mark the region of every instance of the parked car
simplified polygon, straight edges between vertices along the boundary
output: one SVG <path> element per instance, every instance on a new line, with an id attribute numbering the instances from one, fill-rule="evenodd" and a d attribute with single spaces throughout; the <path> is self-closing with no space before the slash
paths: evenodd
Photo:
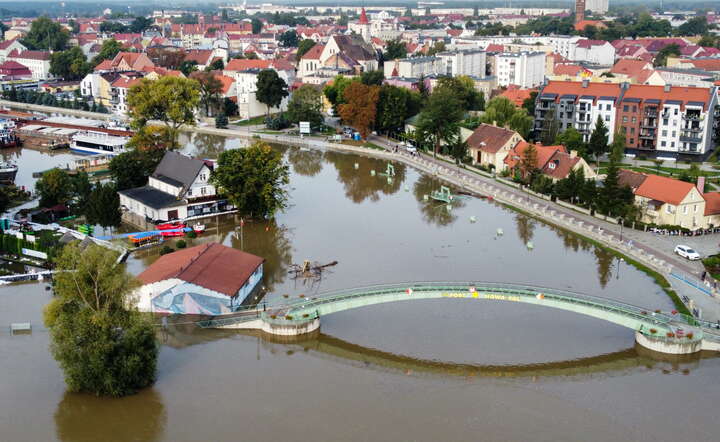
<path id="1" fill-rule="evenodd" d="M 679 245 L 675 247 L 674 252 L 680 256 L 685 258 L 689 260 L 701 260 L 700 254 L 693 249 L 688 246 L 684 245 Z"/>

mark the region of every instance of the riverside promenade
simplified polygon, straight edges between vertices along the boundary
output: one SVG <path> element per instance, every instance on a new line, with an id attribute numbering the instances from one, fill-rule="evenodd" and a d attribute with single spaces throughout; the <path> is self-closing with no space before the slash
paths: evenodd
<path id="1" fill-rule="evenodd" d="M 585 214 L 530 193 L 513 183 L 463 167 L 459 167 L 445 159 L 433 157 L 425 154 L 411 155 L 401 149 L 397 153 L 393 153 L 395 142 L 379 136 L 371 136 L 369 141 L 383 149 L 366 148 L 328 141 L 324 138 L 295 136 L 254 131 L 252 126 L 232 126 L 225 130 L 200 125 L 180 128 L 185 132 L 207 134 L 233 138 L 252 138 L 266 141 L 311 148 L 353 153 L 401 162 L 476 195 L 491 196 L 495 201 L 524 212 L 538 219 L 584 236 L 621 253 L 660 273 L 680 296 L 688 298 L 686 304 L 699 310 L 703 319 L 714 322 L 720 320 L 720 300 L 712 286 L 699 280 L 704 268 L 700 262 L 692 262 L 679 257 L 672 252 L 675 245 L 683 243 L 695 247 L 703 254 L 717 253 L 720 235 L 710 235 L 695 237 L 666 236 L 635 230 Z M 0 100 L 0 106 L 52 114 L 111 120 L 125 119 L 114 115 L 19 103 Z"/>

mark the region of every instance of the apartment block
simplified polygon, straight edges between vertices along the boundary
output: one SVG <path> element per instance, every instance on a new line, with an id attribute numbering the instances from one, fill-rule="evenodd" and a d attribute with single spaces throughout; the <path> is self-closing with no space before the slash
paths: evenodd
<path id="1" fill-rule="evenodd" d="M 542 84 L 544 80 L 545 64 L 546 55 L 542 52 L 518 52 L 516 53 L 500 53 L 495 55 L 495 74 L 498 80 L 498 85 L 503 86 L 516 85 L 522 88 L 533 88 Z"/>

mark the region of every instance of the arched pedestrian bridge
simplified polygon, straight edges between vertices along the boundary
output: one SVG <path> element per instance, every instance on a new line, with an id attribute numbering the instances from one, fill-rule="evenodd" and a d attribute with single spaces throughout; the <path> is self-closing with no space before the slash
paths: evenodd
<path id="1" fill-rule="evenodd" d="M 210 328 L 236 328 L 259 329 L 274 335 L 297 336 L 317 330 L 320 326 L 320 319 L 326 315 L 351 309 L 390 302 L 429 299 L 470 299 L 494 301 L 519 302 L 554 308 L 585 315 L 608 321 L 633 330 L 638 344 L 660 352 L 679 354 L 692 353 L 702 350 L 720 350 L 720 330 L 714 330 L 713 325 L 680 314 L 662 313 L 613 300 L 556 289 L 501 283 L 463 283 L 429 282 L 371 286 L 328 293 L 311 298 L 305 298 L 283 305 L 273 306 L 264 311 L 241 316 L 203 321 L 200 326 Z"/>

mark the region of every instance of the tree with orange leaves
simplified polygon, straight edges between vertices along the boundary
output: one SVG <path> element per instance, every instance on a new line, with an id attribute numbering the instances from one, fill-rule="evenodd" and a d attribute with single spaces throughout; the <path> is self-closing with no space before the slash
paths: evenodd
<path id="1" fill-rule="evenodd" d="M 377 86 L 368 86 L 358 81 L 354 81 L 343 90 L 343 97 L 346 103 L 339 106 L 339 111 L 341 119 L 354 128 L 360 133 L 363 139 L 367 139 L 371 126 L 375 123 L 377 105 L 380 88 Z"/>

